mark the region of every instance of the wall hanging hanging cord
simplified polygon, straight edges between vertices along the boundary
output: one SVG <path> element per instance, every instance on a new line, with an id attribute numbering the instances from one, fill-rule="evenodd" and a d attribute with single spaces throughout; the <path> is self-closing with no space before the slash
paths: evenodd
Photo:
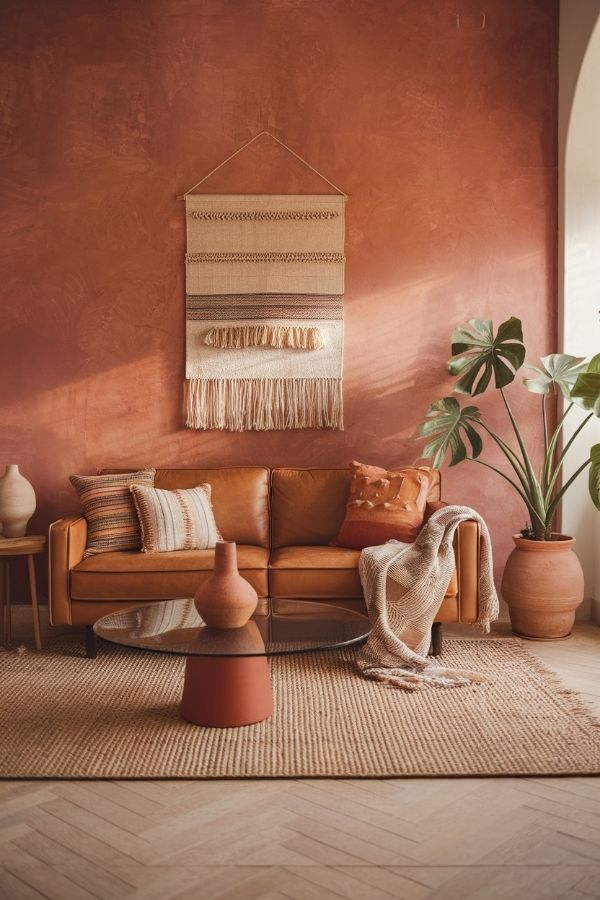
<path id="1" fill-rule="evenodd" d="M 181 195 L 177 195 L 177 199 L 183 200 L 198 187 L 219 170 L 254 142 L 264 135 L 268 136 L 329 185 L 339 194 L 345 198 L 349 196 L 315 168 L 311 164 L 269 131 L 263 130 L 245 143 L 225 159 L 189 189 Z"/>

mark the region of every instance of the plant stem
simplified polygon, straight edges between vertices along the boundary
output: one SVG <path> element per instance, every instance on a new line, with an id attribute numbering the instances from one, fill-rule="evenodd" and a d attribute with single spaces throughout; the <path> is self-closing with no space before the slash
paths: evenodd
<path id="1" fill-rule="evenodd" d="M 571 401 L 566 408 L 557 425 L 551 439 L 545 456 L 543 477 L 543 481 L 547 486 L 549 479 L 549 472 L 553 463 L 556 447 L 564 425 L 567 416 L 574 405 Z"/>
<path id="2" fill-rule="evenodd" d="M 587 467 L 591 465 L 592 459 L 587 459 L 575 472 L 561 488 L 552 501 L 548 508 L 547 517 L 550 521 L 561 499 L 571 485 L 576 479 Z"/>
<path id="3" fill-rule="evenodd" d="M 529 483 L 529 504 L 536 512 L 536 516 L 545 528 L 546 526 L 547 513 L 544 502 L 544 498 L 538 481 L 536 477 L 519 428 L 503 388 L 499 389 L 522 454 L 524 467 L 527 474 L 527 479 Z"/>
<path id="4" fill-rule="evenodd" d="M 542 527 L 545 528 L 545 524 L 544 520 L 533 506 L 527 496 L 512 479 L 499 469 L 493 465 L 485 462 L 485 461 L 471 457 L 467 457 L 467 459 L 494 471 L 508 482 L 515 490 L 524 502 L 532 516 L 533 517 L 537 518 Z"/>
<path id="5" fill-rule="evenodd" d="M 546 503 L 550 503 L 551 494 L 557 479 L 561 471 L 564 461 L 569 449 L 578 435 L 590 419 L 594 417 L 594 413 L 590 413 L 580 424 L 569 439 L 562 451 L 556 463 L 556 466 L 549 483 L 545 497 Z"/>
<path id="6" fill-rule="evenodd" d="M 527 490 L 527 475 L 522 463 L 516 454 L 509 445 L 482 421 L 479 422 L 481 426 L 497 444 L 502 450 L 512 466 L 520 481 L 523 487 Z"/>
<path id="7" fill-rule="evenodd" d="M 543 422 L 544 442 L 544 462 L 547 456 L 548 448 L 548 433 L 547 414 L 545 400 L 546 395 L 542 393 L 541 397 L 542 403 L 542 418 Z"/>

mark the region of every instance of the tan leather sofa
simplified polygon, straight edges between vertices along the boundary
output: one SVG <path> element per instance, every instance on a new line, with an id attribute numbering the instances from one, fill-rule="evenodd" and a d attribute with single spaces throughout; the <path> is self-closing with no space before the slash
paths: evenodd
<path id="1" fill-rule="evenodd" d="M 191 487 L 206 482 L 211 484 L 215 518 L 224 539 L 237 541 L 239 571 L 258 591 L 259 598 L 289 598 L 318 600 L 364 611 L 364 602 L 358 572 L 359 551 L 328 546 L 328 542 L 337 534 L 345 512 L 350 478 L 348 469 L 311 469 L 246 467 L 157 469 L 155 487 L 170 489 Z M 213 567 L 213 550 L 202 550 L 147 554 L 137 551 L 107 552 L 84 559 L 87 525 L 83 516 L 68 516 L 50 525 L 50 623 L 89 626 L 106 613 L 159 599 L 189 598 Z M 442 622 L 474 622 L 478 616 L 479 527 L 474 521 L 461 524 L 456 541 L 457 567 L 435 621 Z M 440 505 L 439 486 L 429 498 L 429 512 Z"/>

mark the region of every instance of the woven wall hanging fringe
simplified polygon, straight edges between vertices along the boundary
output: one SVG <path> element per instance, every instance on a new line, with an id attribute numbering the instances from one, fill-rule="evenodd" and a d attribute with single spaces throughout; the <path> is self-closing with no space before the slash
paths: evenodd
<path id="1" fill-rule="evenodd" d="M 267 430 L 310 428 L 343 428 L 342 386 L 345 194 L 303 195 L 222 195 L 186 193 L 186 332 L 187 426 L 196 429 Z"/>
<path id="2" fill-rule="evenodd" d="M 342 420 L 342 407 L 341 384 L 339 379 L 313 378 L 288 379 L 284 378 L 267 379 L 189 379 L 187 383 L 188 427 L 199 429 L 217 429 L 235 431 L 258 430 L 280 430 L 310 428 L 325 428 L 340 429 Z"/>
<path id="3" fill-rule="evenodd" d="M 250 347 L 262 347 L 285 348 L 307 350 L 318 350 L 324 346 L 324 340 L 320 329 L 316 327 L 282 326 L 263 325 L 245 326 L 236 325 L 210 329 L 206 335 L 205 341 L 207 345 L 224 349 L 234 349 Z"/>

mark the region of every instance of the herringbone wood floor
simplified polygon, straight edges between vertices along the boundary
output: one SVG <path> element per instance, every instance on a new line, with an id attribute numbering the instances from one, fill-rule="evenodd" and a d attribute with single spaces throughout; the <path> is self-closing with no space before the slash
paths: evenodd
<path id="1" fill-rule="evenodd" d="M 250 781 L 0 782 L 0 897 L 12 900 L 82 900 L 122 898 L 129 900 L 291 898 L 295 900 L 386 900 L 390 898 L 462 900 L 546 900 L 600 897 L 600 778 L 517 779 L 319 780 Z M 586 695 L 600 716 L 600 628 L 583 624 L 568 642 L 529 645 L 574 688 Z"/>

